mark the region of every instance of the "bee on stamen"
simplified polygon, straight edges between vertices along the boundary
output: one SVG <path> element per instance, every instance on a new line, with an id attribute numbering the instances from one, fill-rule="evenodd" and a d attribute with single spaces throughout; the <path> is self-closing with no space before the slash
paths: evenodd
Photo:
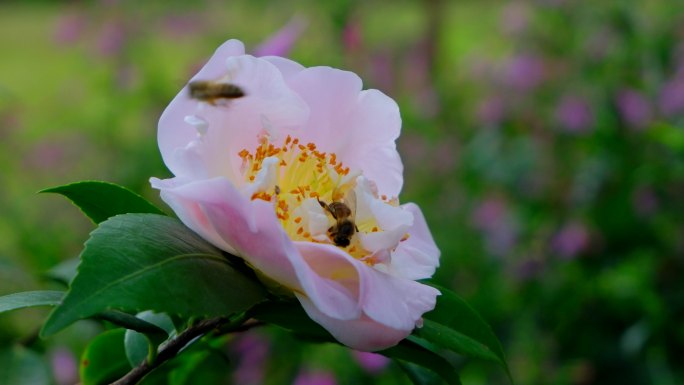
<path id="1" fill-rule="evenodd" d="M 319 204 L 331 214 L 336 221 L 336 223 L 328 229 L 328 233 L 336 246 L 345 247 L 350 246 L 352 236 L 359 231 L 354 221 L 356 206 L 356 195 L 352 189 L 344 198 L 344 202 L 340 201 L 334 201 L 328 204 L 317 198 Z"/>

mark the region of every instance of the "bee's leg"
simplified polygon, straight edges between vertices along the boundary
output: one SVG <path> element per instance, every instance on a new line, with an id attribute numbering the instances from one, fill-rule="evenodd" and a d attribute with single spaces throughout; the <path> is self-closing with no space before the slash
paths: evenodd
<path id="1" fill-rule="evenodd" d="M 354 224 L 355 230 L 358 234 L 359 230 L 356 224 Z"/>
<path id="2" fill-rule="evenodd" d="M 337 218 L 334 212 L 330 207 L 331 206 L 327 204 L 316 197 L 317 200 L 320 206 L 330 213 L 333 217 L 333 218 L 337 219 Z"/>

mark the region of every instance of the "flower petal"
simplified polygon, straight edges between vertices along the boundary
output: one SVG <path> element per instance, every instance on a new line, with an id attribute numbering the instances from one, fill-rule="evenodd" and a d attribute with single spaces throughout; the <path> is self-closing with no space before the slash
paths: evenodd
<path id="1" fill-rule="evenodd" d="M 344 286 L 351 296 L 358 301 L 358 305 L 363 311 L 355 319 L 344 321 L 356 324 L 368 331 L 389 331 L 389 336 L 374 336 L 372 345 L 396 344 L 399 340 L 392 340 L 398 335 L 400 340 L 410 333 L 421 318 L 422 314 L 434 308 L 439 291 L 429 286 L 410 280 L 399 277 L 395 277 L 375 269 L 353 258 L 343 251 L 333 245 L 304 242 L 296 242 L 297 247 L 310 267 L 315 271 L 317 276 L 331 279 Z M 341 339 L 337 335 L 353 334 L 346 323 L 339 323 L 340 319 L 322 311 L 320 305 L 300 294 L 296 293 L 308 314 L 344 343 L 355 348 L 360 341 L 356 341 L 356 336 L 346 336 Z M 317 310 L 307 309 L 306 301 L 310 301 Z M 345 339 L 352 338 L 354 345 L 349 345 Z M 369 349 L 366 345 L 360 349 Z M 362 329 L 358 333 L 365 333 Z M 331 303 L 327 306 L 335 306 Z"/>
<path id="2" fill-rule="evenodd" d="M 439 264 L 440 251 L 437 247 L 433 239 L 424 217 L 419 207 L 411 202 L 401 206 L 404 210 L 412 213 L 414 218 L 413 224 L 407 231 L 410 237 L 404 241 L 400 242 L 396 249 L 392 253 L 391 264 L 389 268 L 392 274 L 409 279 L 415 280 L 429 278 L 433 275 Z"/>
<path id="3" fill-rule="evenodd" d="M 183 162 L 174 156 L 174 151 L 178 148 L 182 148 L 196 138 L 197 132 L 190 127 L 178 127 L 185 121 L 185 117 L 195 110 L 197 102 L 187 98 L 187 88 L 183 88 L 170 103 L 160 117 L 158 135 L 159 146 L 165 165 L 176 175 L 180 175 L 178 171 L 182 166 L 178 163 Z M 216 79 L 222 76 L 225 71 L 224 59 L 231 56 L 243 55 L 245 52 L 243 43 L 237 40 L 229 40 L 219 47 L 203 68 L 195 75 L 192 79 Z"/>
<path id="4" fill-rule="evenodd" d="M 285 79 L 287 80 L 305 69 L 305 67 L 298 63 L 289 59 L 277 56 L 265 56 L 260 59 L 266 60 L 277 67 Z"/>
<path id="5" fill-rule="evenodd" d="M 216 80 L 228 76 L 231 82 L 242 88 L 248 97 L 236 99 L 225 105 L 210 106 L 189 98 L 186 86 L 171 102 L 160 118 L 158 137 L 163 158 L 168 167 L 176 176 L 193 174 L 186 174 L 188 167 L 182 163 L 185 158 L 174 155 L 178 148 L 183 148 L 200 134 L 204 158 L 204 166 L 209 176 L 224 176 L 236 183 L 240 183 L 239 172 L 241 161 L 238 154 L 241 150 L 255 148 L 257 144 L 259 134 L 268 133 L 275 141 L 287 129 L 294 129 L 306 121 L 309 112 L 308 107 L 300 97 L 287 87 L 279 70 L 268 61 L 247 55 L 235 56 L 221 56 L 224 51 L 219 50 L 193 79 Z M 196 124 L 186 123 L 200 121 L 206 122 L 199 131 Z"/>
<path id="6" fill-rule="evenodd" d="M 330 317 L 323 313 L 314 305 L 310 299 L 304 296 L 297 295 L 300 302 L 310 318 L 324 327 L 340 342 L 354 349 L 365 351 L 375 351 L 384 349 L 395 345 L 410 334 L 411 330 L 396 330 L 378 323 L 367 317 L 363 317 L 358 319 L 344 321 Z"/>
<path id="7" fill-rule="evenodd" d="M 368 268 L 361 271 L 362 275 L 361 279 L 362 285 L 361 298 L 364 312 L 372 319 L 391 328 L 399 330 L 412 330 L 421 318 L 422 314 L 433 309 L 436 303 L 436 297 L 440 294 L 437 289 L 412 280 L 394 276 L 372 268 Z"/>
<path id="8" fill-rule="evenodd" d="M 391 99 L 378 90 L 369 90 L 361 91 L 362 83 L 360 77 L 350 72 L 324 67 L 307 68 L 288 78 L 287 82 L 310 106 L 312 113 L 305 129 L 306 141 L 311 141 L 324 151 L 333 152 L 350 168 L 364 171 L 364 175 L 375 181 L 383 194 L 394 196 L 399 194 L 403 181 L 402 174 L 403 166 L 396 150 L 395 140 L 400 134 L 401 120 L 397 104 Z"/>
<path id="9" fill-rule="evenodd" d="M 183 223 L 220 248 L 238 255 L 245 259 L 248 263 L 271 279 L 295 292 L 300 292 L 307 296 L 327 315 L 341 319 L 350 319 L 358 317 L 359 309 L 356 295 L 349 292 L 347 288 L 331 277 L 320 275 L 310 267 L 277 221 L 272 203 L 257 199 L 253 201 L 246 198 L 223 177 L 208 180 L 192 182 L 180 185 L 174 185 L 167 181 L 153 180 L 156 188 L 162 188 L 161 194 L 164 201 L 172 207 Z M 329 262 L 339 264 L 339 258 L 324 259 Z"/>

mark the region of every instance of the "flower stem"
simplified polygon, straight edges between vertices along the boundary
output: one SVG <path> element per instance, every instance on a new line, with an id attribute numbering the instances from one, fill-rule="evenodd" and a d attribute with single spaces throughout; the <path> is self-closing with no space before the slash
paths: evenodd
<path id="1" fill-rule="evenodd" d="M 151 371 L 165 362 L 175 357 L 180 351 L 184 347 L 196 338 L 200 337 L 211 331 L 220 327 L 230 320 L 224 317 L 219 317 L 198 322 L 184 331 L 175 338 L 169 341 L 159 352 L 156 358 L 153 362 L 144 361 L 120 379 L 111 385 L 131 385 L 136 384 Z"/>

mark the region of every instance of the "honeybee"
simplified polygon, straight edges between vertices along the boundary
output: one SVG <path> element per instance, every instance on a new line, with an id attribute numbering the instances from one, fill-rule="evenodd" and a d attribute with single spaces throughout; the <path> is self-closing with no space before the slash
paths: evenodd
<path id="1" fill-rule="evenodd" d="M 206 102 L 213 106 L 217 105 L 217 100 L 222 99 L 234 99 L 243 97 L 245 94 L 241 88 L 231 83 L 215 81 L 201 81 L 194 81 L 189 83 L 189 93 L 191 98 Z"/>
<path id="2" fill-rule="evenodd" d="M 328 204 L 322 201 L 318 200 L 319 204 L 331 214 L 337 223 L 328 229 L 329 236 L 333 239 L 334 244 L 337 246 L 346 247 L 350 245 L 352 236 L 359 231 L 354 221 L 356 206 L 356 195 L 352 189 L 345 197 L 344 202 L 334 201 Z"/>

